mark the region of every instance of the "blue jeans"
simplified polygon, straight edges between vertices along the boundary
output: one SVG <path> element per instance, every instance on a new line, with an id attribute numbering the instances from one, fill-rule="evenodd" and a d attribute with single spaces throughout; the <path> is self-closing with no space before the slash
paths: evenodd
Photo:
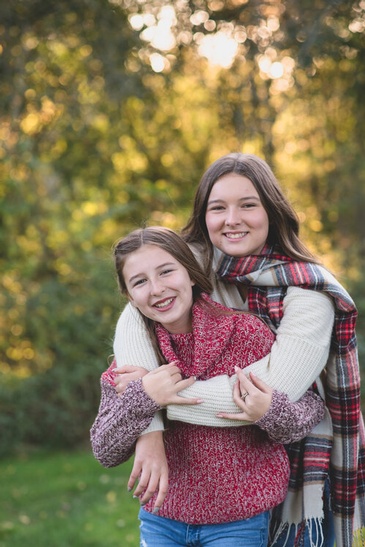
<path id="1" fill-rule="evenodd" d="M 193 547 L 266 547 L 268 539 L 268 529 L 269 513 L 265 512 L 249 519 L 221 524 L 189 525 L 179 521 L 173 520 L 149 513 L 142 508 L 139 513 L 140 525 L 140 547 L 174 547 L 178 546 Z"/>

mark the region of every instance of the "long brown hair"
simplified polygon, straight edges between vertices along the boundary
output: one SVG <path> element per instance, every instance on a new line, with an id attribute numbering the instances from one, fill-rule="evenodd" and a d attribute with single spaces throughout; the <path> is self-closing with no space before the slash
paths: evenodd
<path id="1" fill-rule="evenodd" d="M 182 235 L 188 243 L 203 245 L 204 249 L 205 261 L 204 267 L 207 273 L 211 270 L 213 251 L 213 246 L 210 240 L 205 220 L 208 200 L 214 184 L 223 176 L 232 173 L 247 177 L 253 184 L 260 198 L 262 204 L 268 216 L 269 222 L 268 244 L 277 246 L 283 254 L 300 261 L 311 262 L 319 262 L 299 238 L 299 220 L 295 211 L 284 194 L 274 174 L 268 164 L 260 158 L 252 154 L 232 153 L 220 158 L 210 165 L 203 175 L 196 192 L 192 214 L 187 224 L 182 231 Z"/>
<path id="2" fill-rule="evenodd" d="M 122 293 L 128 296 L 128 293 L 123 272 L 126 259 L 130 254 L 136 251 L 145 245 L 155 245 L 168 253 L 173 257 L 186 269 L 191 280 L 195 283 L 192 289 L 194 302 L 200 298 L 202 293 L 210 294 L 213 289 L 212 285 L 208 277 L 206 276 L 189 247 L 178 234 L 168 228 L 160 227 L 148 227 L 135 230 L 115 243 L 113 250 L 115 264 L 119 287 Z M 157 343 L 154 326 L 154 322 L 140 313 L 149 333 L 153 346 L 160 363 L 164 363 L 164 360 Z"/>

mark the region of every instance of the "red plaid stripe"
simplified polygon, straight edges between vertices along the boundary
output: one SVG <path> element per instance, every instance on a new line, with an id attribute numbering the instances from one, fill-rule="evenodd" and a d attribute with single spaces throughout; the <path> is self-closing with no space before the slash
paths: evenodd
<path id="1" fill-rule="evenodd" d="M 325 292 L 333 298 L 335 304 L 336 312 L 332 341 L 332 350 L 336 355 L 336 371 L 337 385 L 329 387 L 327 393 L 327 405 L 331 414 L 335 436 L 333 450 L 342 462 L 341 467 L 331 465 L 329 459 L 331 447 L 324 439 L 321 446 L 317 446 L 314 440 L 309 437 L 301 442 L 290 446 L 289 451 L 292 467 L 291 487 L 296 488 L 319 477 L 323 482 L 329 471 L 331 479 L 332 509 L 342 520 L 342 537 L 343 545 L 352 546 L 352 521 L 355 509 L 356 494 L 363 526 L 365 526 L 365 445 L 363 423 L 360 407 L 360 378 L 355 329 L 357 310 L 350 296 L 341 285 L 326 278 L 323 269 L 313 263 L 297 262 L 266 246 L 261 255 L 238 258 L 224 256 L 217 272 L 218 276 L 224 280 L 234 283 L 242 283 L 248 286 L 248 304 L 250 311 L 259 314 L 270 326 L 277 327 L 280 323 L 283 311 L 283 301 L 288 287 L 293 286 Z M 266 272 L 269 268 L 273 278 L 273 286 L 267 287 L 255 286 L 255 280 L 260 270 Z M 256 276 L 250 276 L 254 271 Z"/>

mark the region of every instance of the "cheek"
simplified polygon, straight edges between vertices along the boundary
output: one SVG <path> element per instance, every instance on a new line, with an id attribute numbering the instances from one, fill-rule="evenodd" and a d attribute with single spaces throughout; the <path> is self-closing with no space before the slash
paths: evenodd
<path id="1" fill-rule="evenodd" d="M 210 237 L 214 234 L 218 227 L 218 223 L 217 220 L 209 216 L 207 216 L 206 219 L 206 225 L 208 233 Z"/>
<path id="2" fill-rule="evenodd" d="M 129 301 L 133 306 L 139 308 L 142 304 L 143 306 L 143 296 L 141 292 L 137 290 L 135 294 L 133 290 L 132 291 L 128 293 L 128 297 Z"/>
<path id="3" fill-rule="evenodd" d="M 256 218 L 256 227 L 264 232 L 268 232 L 269 230 L 269 222 L 268 217 L 266 213 L 263 213 Z"/>

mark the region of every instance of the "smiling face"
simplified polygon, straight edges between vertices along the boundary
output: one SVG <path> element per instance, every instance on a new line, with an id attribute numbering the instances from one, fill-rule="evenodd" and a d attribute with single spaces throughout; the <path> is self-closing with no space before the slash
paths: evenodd
<path id="1" fill-rule="evenodd" d="M 247 177 L 234 173 L 230 173 L 219 178 L 212 188 L 208 201 L 205 219 L 208 232 L 212 244 L 226 254 L 235 257 L 240 257 L 260 253 L 267 240 L 269 229 L 269 221 L 268 216 L 261 202 L 259 195 L 251 181 Z"/>
<path id="2" fill-rule="evenodd" d="M 190 278 L 187 270 L 170 254 L 156 245 L 146 244 L 126 257 L 123 269 L 123 274 L 130 301 L 143 315 L 162 324 L 168 331 L 175 334 L 190 332 L 192 328 L 191 311 L 193 303 L 193 282 Z"/>

